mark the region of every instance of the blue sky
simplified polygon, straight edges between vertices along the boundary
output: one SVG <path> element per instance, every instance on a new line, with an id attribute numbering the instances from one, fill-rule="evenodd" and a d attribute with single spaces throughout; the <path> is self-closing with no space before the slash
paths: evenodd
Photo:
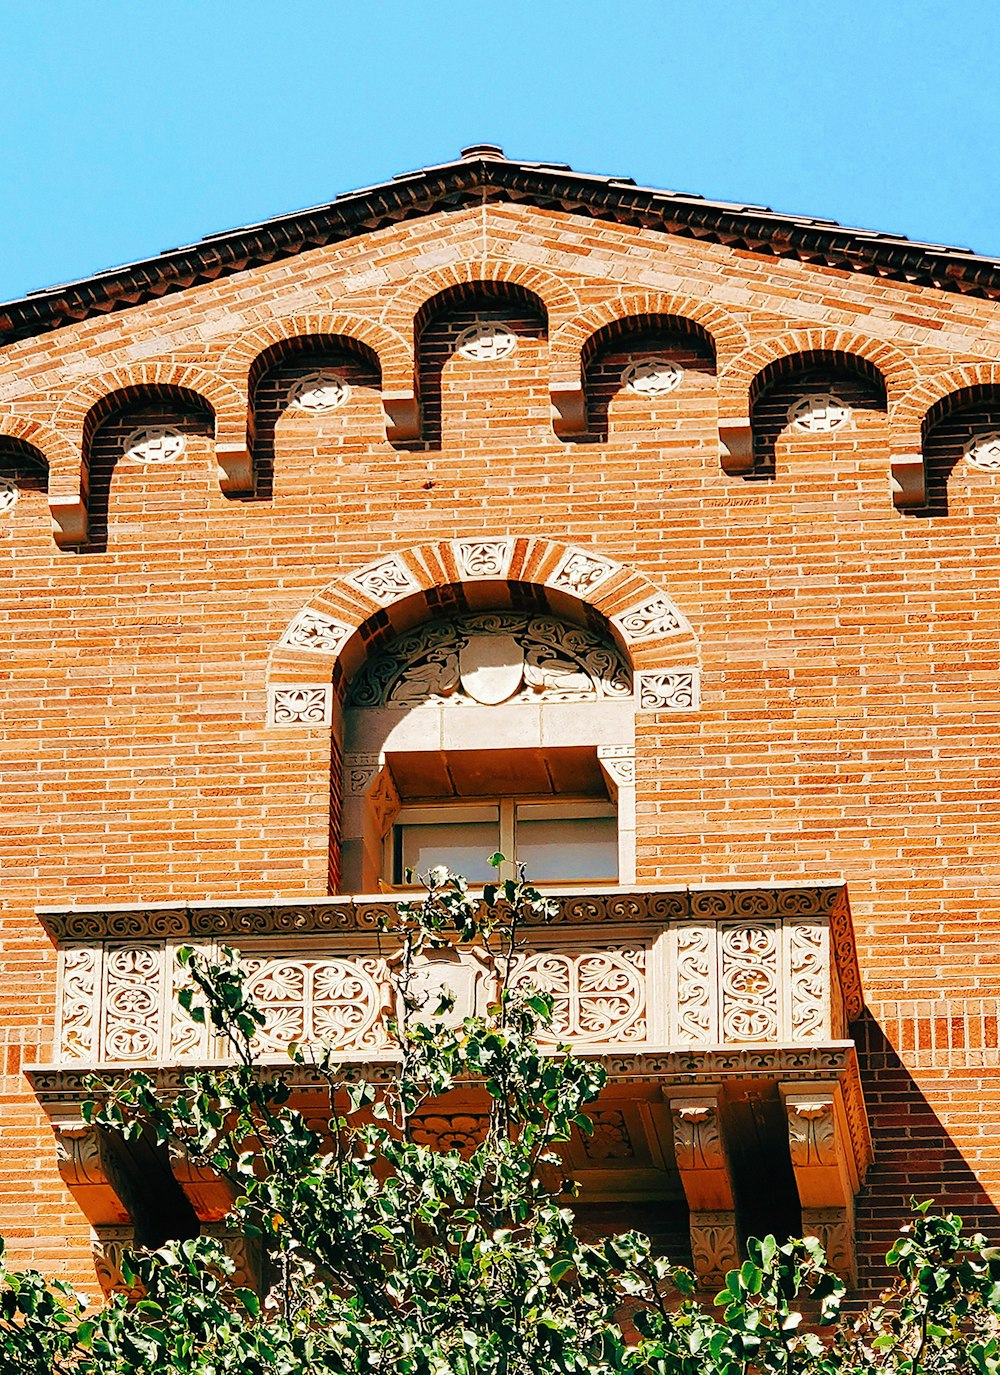
<path id="1" fill-rule="evenodd" d="M 339 192 L 453 156 L 469 142 L 496 141 L 513 157 L 567 162 L 579 170 L 634 177 L 639 183 L 754 203 L 1000 255 L 999 0 L 734 0 L 353 0 L 145 0 L 44 0 L 0 7 L 4 75 L 0 131 L 0 300 L 129 261 L 207 234 L 333 198 Z"/>

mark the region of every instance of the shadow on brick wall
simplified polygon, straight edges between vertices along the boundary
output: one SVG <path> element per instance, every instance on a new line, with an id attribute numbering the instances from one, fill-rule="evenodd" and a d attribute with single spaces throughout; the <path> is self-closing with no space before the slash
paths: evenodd
<path id="1" fill-rule="evenodd" d="M 983 1231 L 994 1243 L 1000 1243 L 1000 1215 L 946 1128 L 872 1015 L 866 1010 L 852 1028 L 857 1045 L 875 1157 L 857 1201 L 857 1242 L 860 1287 L 864 1290 L 877 1289 L 888 1277 L 883 1258 L 910 1213 L 910 1200 L 933 1199 L 936 1210 L 958 1213 L 970 1229 Z M 958 1105 L 975 1100 L 977 1080 L 971 1073 L 967 1079 L 942 1079 L 942 1090 Z M 968 1087 L 967 1097 L 960 1092 L 964 1082 Z M 982 1075 L 992 1078 L 991 1071 L 984 1069 Z"/>
<path id="2" fill-rule="evenodd" d="M 963 488 L 984 494 L 990 492 L 996 480 L 997 465 L 1000 460 L 1000 444 L 996 438 L 1000 432 L 1000 407 L 995 398 L 988 398 L 977 404 L 963 407 L 947 415 L 933 426 L 924 443 L 926 492 L 926 505 L 911 512 L 917 518 L 949 515 L 949 486 L 954 483 Z M 957 500 L 960 508 L 964 504 L 960 494 Z"/>

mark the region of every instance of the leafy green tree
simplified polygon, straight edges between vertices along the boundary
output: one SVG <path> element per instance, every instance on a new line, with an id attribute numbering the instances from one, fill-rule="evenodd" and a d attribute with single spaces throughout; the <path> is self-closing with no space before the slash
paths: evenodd
<path id="1" fill-rule="evenodd" d="M 818 1242 L 751 1241 L 748 1259 L 711 1306 L 697 1301 L 692 1274 L 651 1253 L 649 1239 L 635 1232 L 590 1242 L 578 1234 L 559 1149 L 575 1132 L 592 1130 L 585 1110 L 605 1084 L 602 1068 L 564 1049 L 543 1053 L 537 1038 L 552 1022 L 552 1000 L 512 978 L 521 926 L 551 915 L 544 897 L 523 883 L 489 886 L 481 898 L 445 870 L 434 870 L 421 900 L 402 904 L 383 934 L 394 950 L 395 1009 L 387 1071 L 366 1079 L 330 1054 L 293 1046 L 288 1072 L 260 1064 L 254 1047 L 264 1016 L 248 997 L 235 954 L 215 967 L 186 950 L 191 986 L 180 995 L 191 1016 L 214 1027 L 229 1043 L 233 1068 L 187 1074 L 184 1091 L 168 1099 L 140 1072 L 123 1083 L 97 1085 L 87 1114 L 104 1130 L 156 1137 L 228 1181 L 235 1196 L 229 1223 L 258 1246 L 264 1258 L 265 1295 L 240 1285 L 221 1243 L 203 1236 L 133 1253 L 122 1266 L 126 1292 L 94 1311 L 64 1283 L 0 1267 L 0 1370 L 15 1375 L 299 1375 L 319 1371 L 406 1375 L 541 1375 L 631 1370 L 656 1375 L 829 1375 L 858 1372 L 1000 1375 L 1000 1255 L 963 1232 L 960 1220 L 920 1210 L 889 1256 L 899 1278 L 880 1302 L 851 1322 L 841 1320 L 842 1283 L 828 1270 Z M 484 1015 L 455 1024 L 449 997 L 421 996 L 420 958 L 438 947 L 474 944 L 490 969 L 498 995 Z M 421 1143 L 414 1130 L 422 1108 L 463 1086 L 482 1095 L 487 1122 L 474 1150 L 440 1150 Z M 295 1108 L 289 1081 L 296 1066 L 319 1077 L 327 1105 L 320 1123 Z"/>

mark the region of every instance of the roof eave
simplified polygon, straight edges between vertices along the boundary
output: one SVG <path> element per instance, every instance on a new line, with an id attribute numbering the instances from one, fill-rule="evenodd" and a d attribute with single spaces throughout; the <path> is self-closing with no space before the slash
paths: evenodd
<path id="1" fill-rule="evenodd" d="M 353 236 L 417 214 L 427 214 L 478 199 L 494 199 L 515 192 L 519 201 L 641 225 L 656 231 L 696 237 L 775 256 L 786 256 L 925 286 L 994 298 L 1000 294 L 1000 260 L 976 256 L 966 249 L 916 243 L 899 236 L 846 228 L 829 221 L 777 214 L 766 207 L 711 201 L 691 195 L 640 188 L 626 179 L 580 174 L 558 165 L 518 162 L 492 156 L 445 163 L 339 196 L 335 201 L 239 229 L 0 305 L 0 343 L 6 343 L 129 306 Z"/>

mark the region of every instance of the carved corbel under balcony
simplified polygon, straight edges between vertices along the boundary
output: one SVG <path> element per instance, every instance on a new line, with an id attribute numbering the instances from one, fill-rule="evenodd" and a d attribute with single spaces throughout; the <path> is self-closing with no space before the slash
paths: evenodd
<path id="1" fill-rule="evenodd" d="M 822 1084 L 811 1090 L 803 1090 L 800 1085 L 781 1084 L 780 1089 L 786 1110 L 790 1156 L 802 1210 L 803 1232 L 818 1238 L 826 1250 L 831 1266 L 848 1281 L 854 1281 L 856 1271 L 854 1245 L 854 1198 L 860 1183 L 859 1171 L 842 1097 L 837 1084 Z"/>
<path id="2" fill-rule="evenodd" d="M 80 1119 L 66 1119 L 54 1122 L 57 1162 L 60 1175 L 93 1226 L 119 1226 L 129 1223 L 129 1214 L 114 1185 L 115 1166 L 108 1151 L 107 1140 L 96 1128 Z"/>
<path id="3" fill-rule="evenodd" d="M 675 1159 L 689 1208 L 689 1222 L 693 1265 L 699 1282 L 706 1287 L 721 1287 L 727 1271 L 740 1265 L 734 1195 L 730 1167 L 721 1125 L 718 1097 L 669 1096 Z"/>
<path id="4" fill-rule="evenodd" d="M 749 415 L 732 418 L 720 418 L 718 426 L 720 463 L 724 473 L 735 475 L 750 473 L 754 466 L 754 453 L 753 434 Z"/>
<path id="5" fill-rule="evenodd" d="M 171 1173 L 185 1194 L 194 1212 L 201 1223 L 216 1223 L 227 1215 L 235 1198 L 235 1192 L 229 1183 L 209 1167 L 196 1164 L 182 1146 L 173 1142 L 169 1149 L 169 1156 Z"/>
<path id="6" fill-rule="evenodd" d="M 92 1227 L 91 1252 L 98 1281 L 106 1299 L 117 1293 L 123 1294 L 133 1299 L 142 1298 L 144 1291 L 138 1280 L 127 1284 L 122 1271 L 123 1253 L 135 1249 L 134 1231 L 130 1225 L 112 1226 L 99 1225 Z"/>
<path id="7" fill-rule="evenodd" d="M 137 1244 L 132 1226 L 102 1226 L 93 1227 L 91 1248 L 96 1274 L 105 1298 L 119 1292 L 137 1298 L 142 1296 L 142 1288 L 138 1283 L 126 1284 L 122 1271 L 123 1253 L 135 1250 Z M 258 1240 L 246 1237 L 220 1224 L 202 1226 L 201 1234 L 218 1238 L 236 1267 L 230 1282 L 235 1286 L 248 1288 L 260 1294 L 265 1292 L 267 1278 L 262 1246 Z"/>
<path id="8" fill-rule="evenodd" d="M 194 1210 L 171 1171 L 167 1149 L 147 1132 L 132 1140 L 74 1118 L 54 1121 L 59 1171 L 92 1226 L 131 1224 L 142 1245 L 157 1247 L 169 1238 L 197 1235 L 198 1223 Z"/>

